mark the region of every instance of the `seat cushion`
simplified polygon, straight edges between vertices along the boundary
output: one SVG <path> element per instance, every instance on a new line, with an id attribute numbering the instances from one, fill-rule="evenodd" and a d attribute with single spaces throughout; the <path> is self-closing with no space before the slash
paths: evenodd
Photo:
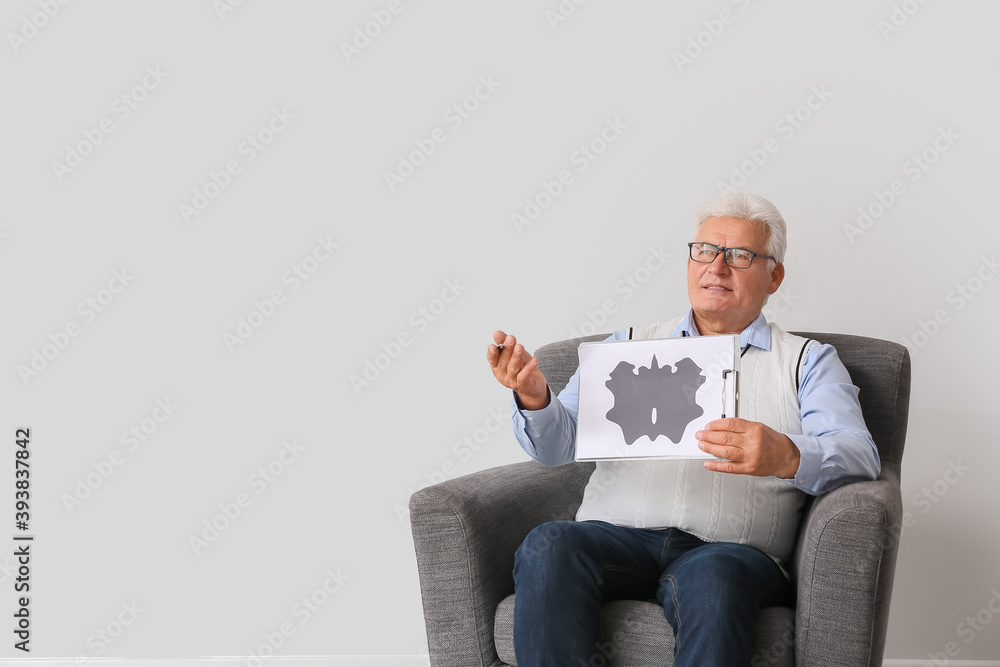
<path id="1" fill-rule="evenodd" d="M 654 602 L 638 601 L 615 601 L 602 606 L 602 637 L 596 651 L 602 653 L 608 667 L 671 667 L 673 663 L 673 633 L 663 614 L 662 608 Z M 782 607 L 768 607 L 760 610 L 757 620 L 757 652 L 751 664 L 755 667 L 790 667 L 794 665 L 794 609 Z M 494 638 L 499 658 L 507 665 L 517 665 L 513 645 L 513 627 L 514 595 L 510 595 L 498 605 L 494 627 Z"/>

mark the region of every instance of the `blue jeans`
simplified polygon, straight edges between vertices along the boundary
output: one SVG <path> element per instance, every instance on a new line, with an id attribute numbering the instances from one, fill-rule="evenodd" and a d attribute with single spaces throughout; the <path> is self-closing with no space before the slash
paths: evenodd
<path id="1" fill-rule="evenodd" d="M 755 646 L 755 622 L 760 606 L 790 606 L 794 604 L 793 586 L 771 558 L 754 547 L 732 543 L 710 543 L 676 528 L 642 529 L 617 526 L 601 521 L 555 521 L 536 526 L 516 552 L 514 571 L 515 590 L 514 645 L 519 667 L 577 667 L 602 663 L 613 648 L 600 633 L 600 603 L 622 599 L 655 600 L 662 605 L 666 619 L 675 632 L 674 662 L 675 666 L 749 666 Z"/>

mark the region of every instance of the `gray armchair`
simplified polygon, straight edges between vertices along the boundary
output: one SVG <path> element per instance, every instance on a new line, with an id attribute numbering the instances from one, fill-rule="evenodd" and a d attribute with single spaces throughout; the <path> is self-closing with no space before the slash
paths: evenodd
<path id="1" fill-rule="evenodd" d="M 906 430 L 910 380 L 910 358 L 904 346 L 883 340 L 843 334 L 798 333 L 834 346 L 858 388 L 866 422 L 880 453 L 882 467 L 878 480 L 849 484 L 808 502 L 790 569 L 797 586 L 797 608 L 765 608 L 758 614 L 758 642 L 753 665 L 791 665 L 823 667 L 881 666 L 901 521 L 900 468 Z M 574 518 L 594 465 L 582 463 L 547 468 L 532 461 L 490 469 L 437 484 L 412 494 L 409 504 L 430 656 L 432 667 L 476 667 L 516 665 L 513 648 L 513 554 L 531 529 L 545 521 Z M 606 664 L 619 666 L 672 665 L 673 635 L 659 605 L 645 601 L 622 601 L 605 604 L 601 614 Z M 581 342 L 607 338 L 602 334 L 548 344 L 537 350 L 540 366 L 554 394 L 560 391 L 578 366 L 577 347 Z"/>

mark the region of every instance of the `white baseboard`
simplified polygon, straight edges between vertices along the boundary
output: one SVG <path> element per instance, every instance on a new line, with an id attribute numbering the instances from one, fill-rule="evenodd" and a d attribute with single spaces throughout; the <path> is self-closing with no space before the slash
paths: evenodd
<path id="1" fill-rule="evenodd" d="M 983 661 L 973 660 L 955 660 L 947 659 L 936 663 L 930 658 L 920 659 L 892 659 L 883 661 L 883 667 L 1000 667 L 1000 661 L 988 660 Z"/>
<path id="2" fill-rule="evenodd" d="M 430 667 L 427 656 L 405 655 L 335 655 L 313 656 L 275 656 L 255 659 L 245 655 L 241 656 L 219 656 L 173 659 L 94 658 L 84 661 L 74 658 L 0 658 L 0 665 L 26 665 L 62 667 L 356 667 Z M 936 665 L 932 659 L 890 659 L 882 661 L 883 667 L 1000 667 L 1000 661 L 990 660 L 947 660 Z"/>
<path id="3" fill-rule="evenodd" d="M 76 658 L 0 658 L 0 665 L 25 665 L 55 667 L 356 667 L 430 667 L 427 656 L 387 655 L 335 655 L 313 656 L 278 656 L 259 658 L 244 656 L 219 656 L 173 659 L 92 658 L 84 660 Z"/>

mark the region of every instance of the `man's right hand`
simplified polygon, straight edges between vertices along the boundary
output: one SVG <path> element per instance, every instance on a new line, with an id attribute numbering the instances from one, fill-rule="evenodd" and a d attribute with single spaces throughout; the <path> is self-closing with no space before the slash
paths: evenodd
<path id="1" fill-rule="evenodd" d="M 498 330 L 493 335 L 494 344 L 490 344 L 487 349 L 487 357 L 494 375 L 499 382 L 516 393 L 518 401 L 523 409 L 538 410 L 547 406 L 550 400 L 549 391 L 545 377 L 538 368 L 538 359 L 527 352 L 521 344 L 517 343 L 515 337 Z M 499 345 L 504 346 L 500 350 Z"/>

